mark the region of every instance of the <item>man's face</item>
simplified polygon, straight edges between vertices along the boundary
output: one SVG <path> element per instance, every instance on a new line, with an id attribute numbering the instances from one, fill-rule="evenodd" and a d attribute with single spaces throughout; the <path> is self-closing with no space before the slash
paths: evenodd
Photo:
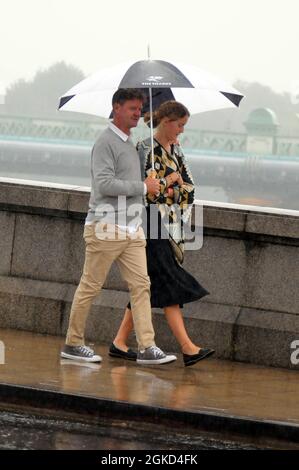
<path id="1" fill-rule="evenodd" d="M 124 128 L 130 129 L 137 126 L 138 122 L 140 118 L 143 105 L 143 101 L 136 99 L 131 100 L 127 100 L 122 104 L 116 103 L 114 107 L 114 115 L 121 123 Z"/>

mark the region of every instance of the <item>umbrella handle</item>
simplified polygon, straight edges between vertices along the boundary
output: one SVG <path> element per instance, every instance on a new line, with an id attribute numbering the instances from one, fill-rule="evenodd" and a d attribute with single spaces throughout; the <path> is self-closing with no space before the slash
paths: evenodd
<path id="1" fill-rule="evenodd" d="M 149 177 L 155 179 L 157 176 L 157 172 L 153 169 L 152 168 L 148 174 Z"/>
<path id="2" fill-rule="evenodd" d="M 153 169 L 151 169 L 148 174 L 149 177 L 153 179 L 155 179 L 157 176 L 157 172 Z M 155 195 L 158 197 L 160 194 L 159 190 Z"/>

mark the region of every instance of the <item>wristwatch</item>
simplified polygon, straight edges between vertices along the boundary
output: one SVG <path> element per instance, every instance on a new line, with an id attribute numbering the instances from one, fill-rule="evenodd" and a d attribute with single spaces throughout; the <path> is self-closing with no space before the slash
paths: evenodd
<path id="1" fill-rule="evenodd" d="M 160 184 L 165 185 L 163 186 L 167 187 L 167 182 L 165 178 L 160 178 Z"/>

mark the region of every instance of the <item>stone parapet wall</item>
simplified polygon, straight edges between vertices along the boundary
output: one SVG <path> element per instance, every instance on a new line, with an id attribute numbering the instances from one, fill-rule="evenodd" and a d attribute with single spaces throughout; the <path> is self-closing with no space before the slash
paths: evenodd
<path id="1" fill-rule="evenodd" d="M 216 349 L 218 357 L 281 367 L 299 367 L 290 363 L 290 344 L 299 337 L 299 216 L 294 210 L 281 213 L 277 210 L 203 202 L 204 241 L 201 250 L 186 252 L 185 266 L 211 293 L 201 301 L 185 306 L 184 311 L 187 326 L 194 340 L 199 343 Z M 12 181 L 1 179 L 0 189 L 0 326 L 58 335 L 65 334 L 73 294 L 79 281 L 84 260 L 83 226 L 89 198 L 89 188 Z M 129 297 L 126 286 L 119 274 L 117 266 L 113 266 L 102 293 L 93 305 L 87 328 L 87 339 L 96 342 L 110 342 L 114 335 Z M 176 351 L 178 347 L 168 329 L 162 311 L 154 309 L 154 318 L 157 334 L 157 343 L 166 349 Z"/>

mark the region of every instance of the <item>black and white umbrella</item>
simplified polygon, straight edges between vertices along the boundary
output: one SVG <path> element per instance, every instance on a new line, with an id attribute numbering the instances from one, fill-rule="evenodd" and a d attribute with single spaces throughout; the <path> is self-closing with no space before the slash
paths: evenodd
<path id="1" fill-rule="evenodd" d="M 192 114 L 219 109 L 238 107 L 243 96 L 240 92 L 222 80 L 195 66 L 161 60 L 153 60 L 149 59 L 119 65 L 101 70 L 78 83 L 60 98 L 59 110 L 86 113 L 108 118 L 111 114 L 111 99 L 114 92 L 119 88 L 139 88 L 144 90 L 148 96 L 148 100 L 144 107 L 143 112 L 150 111 L 152 116 L 152 111 L 162 103 L 168 100 L 175 100 L 184 104 Z M 152 146 L 153 151 L 153 127 L 150 119 Z"/>

